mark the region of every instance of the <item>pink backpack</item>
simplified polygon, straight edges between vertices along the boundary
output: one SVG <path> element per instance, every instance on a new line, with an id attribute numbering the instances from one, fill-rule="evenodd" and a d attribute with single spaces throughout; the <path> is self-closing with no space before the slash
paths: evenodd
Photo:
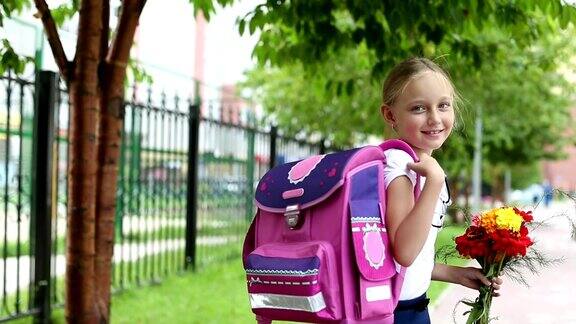
<path id="1" fill-rule="evenodd" d="M 397 266 L 393 260 L 385 225 L 386 199 L 383 170 L 385 161 L 384 150 L 394 148 L 406 151 L 417 161 L 414 151 L 405 143 L 399 140 L 387 140 L 379 146 L 368 146 L 330 154 L 314 156 L 300 161 L 280 165 L 268 171 L 258 183 L 255 196 L 257 212 L 244 241 L 243 258 L 251 306 L 259 323 L 268 323 L 274 320 L 282 320 L 317 323 L 393 323 L 393 314 L 398 300 L 404 277 L 405 269 Z M 415 197 L 419 196 L 419 183 L 416 184 Z"/>

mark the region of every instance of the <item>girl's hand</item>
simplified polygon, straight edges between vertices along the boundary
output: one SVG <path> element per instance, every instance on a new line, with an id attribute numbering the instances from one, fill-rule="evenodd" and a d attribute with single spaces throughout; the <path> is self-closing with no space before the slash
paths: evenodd
<path id="1" fill-rule="evenodd" d="M 473 267 L 455 267 L 455 282 L 469 288 L 478 290 L 481 285 L 490 286 L 494 289 L 493 296 L 497 297 L 500 295 L 499 290 L 503 281 L 501 278 L 497 277 L 493 278 L 491 282 L 481 271 L 481 269 Z"/>
<path id="2" fill-rule="evenodd" d="M 501 278 L 497 277 L 496 277 L 492 279 L 492 283 L 491 284 L 494 290 L 492 295 L 495 297 L 501 296 L 500 295 L 499 290 L 503 281 Z"/>
<path id="3" fill-rule="evenodd" d="M 436 160 L 427 153 L 422 153 L 419 157 L 421 161 L 414 163 L 408 163 L 407 167 L 422 176 L 426 177 L 426 181 L 435 180 L 444 182 L 445 174 L 443 170 Z"/>

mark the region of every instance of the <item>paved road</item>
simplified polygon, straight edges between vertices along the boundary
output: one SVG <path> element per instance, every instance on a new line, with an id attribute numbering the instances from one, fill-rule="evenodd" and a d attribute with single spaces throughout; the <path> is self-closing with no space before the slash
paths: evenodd
<path id="1" fill-rule="evenodd" d="M 494 322 L 500 324 L 576 324 L 576 241 L 571 238 L 570 223 L 566 217 L 576 220 L 576 206 L 572 203 L 558 203 L 548 208 L 538 207 L 534 212 L 536 221 L 547 219 L 548 226 L 543 226 L 533 232 L 537 247 L 549 257 L 565 259 L 562 263 L 543 269 L 535 276 L 528 273 L 524 275 L 530 286 L 529 288 L 504 277 L 505 282 L 501 290 L 501 296 L 494 299 L 492 309 L 492 316 L 497 317 Z M 466 323 L 466 317 L 462 315 L 469 307 L 461 303 L 456 307 L 457 302 L 463 298 L 473 299 L 478 295 L 475 291 L 459 286 L 453 285 L 435 303 L 431 308 L 432 324 Z"/>

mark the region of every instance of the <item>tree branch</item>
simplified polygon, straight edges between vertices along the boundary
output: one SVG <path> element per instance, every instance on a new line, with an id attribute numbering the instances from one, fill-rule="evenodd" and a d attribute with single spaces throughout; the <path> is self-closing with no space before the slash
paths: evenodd
<path id="1" fill-rule="evenodd" d="M 102 19 L 102 26 L 103 28 L 100 41 L 100 56 L 99 63 L 100 61 L 99 72 L 99 86 L 102 90 L 102 81 L 104 80 L 105 62 L 106 57 L 108 53 L 108 48 L 110 29 L 110 0 L 103 0 Z"/>
<path id="2" fill-rule="evenodd" d="M 45 0 L 33 0 L 38 11 L 37 15 L 42 21 L 46 35 L 56 63 L 60 71 L 61 76 L 67 84 L 69 81 L 70 63 L 67 58 L 60 39 L 57 28 L 48 6 Z"/>
<path id="3" fill-rule="evenodd" d="M 147 0 L 124 0 L 122 4 L 120 16 L 114 38 L 111 43 L 106 59 L 105 77 L 103 79 L 106 87 L 115 87 L 119 84 L 121 85 L 125 77 L 131 48 L 134 42 L 134 39 L 140 16 Z"/>
<path id="4" fill-rule="evenodd" d="M 107 59 L 108 63 L 114 66 L 126 66 L 129 58 L 131 48 L 133 44 L 136 28 L 142 11 L 147 0 L 125 0 L 123 3 L 118 25 L 115 36 L 110 47 Z"/>
<path id="5" fill-rule="evenodd" d="M 104 61 L 108 51 L 108 46 L 110 29 L 109 24 L 110 26 L 110 0 L 103 0 L 102 21 L 103 29 L 102 33 L 100 47 L 100 51 L 101 61 Z"/>

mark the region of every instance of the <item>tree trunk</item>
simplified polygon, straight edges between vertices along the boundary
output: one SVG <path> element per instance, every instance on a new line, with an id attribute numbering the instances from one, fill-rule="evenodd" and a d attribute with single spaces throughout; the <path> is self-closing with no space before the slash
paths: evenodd
<path id="1" fill-rule="evenodd" d="M 101 15 L 82 14 L 102 11 L 102 2 L 97 0 L 81 2 L 75 63 L 69 79 L 70 115 L 70 122 L 68 186 L 69 190 L 68 203 L 66 294 L 65 314 L 68 323 L 97 323 L 97 314 L 95 304 L 95 276 L 94 267 L 95 245 L 95 216 L 97 161 L 97 128 L 99 117 L 98 74 L 99 42 L 93 39 L 99 40 L 102 29 Z"/>
<path id="2" fill-rule="evenodd" d="M 108 49 L 108 44 L 110 0 L 81 1 L 75 59 L 71 62 L 67 59 L 53 18 L 45 0 L 34 0 L 35 5 L 44 27 L 50 47 L 61 74 L 69 89 L 70 107 L 69 167 L 68 174 L 67 261 L 65 314 L 68 323 L 108 323 L 110 319 L 110 301 L 112 262 L 114 243 L 114 225 L 117 179 L 123 121 L 123 100 L 126 69 L 137 25 L 146 0 L 124 0 L 114 40 Z"/>
<path id="3" fill-rule="evenodd" d="M 501 203 L 504 202 L 504 182 L 502 168 L 498 167 L 493 167 L 492 176 L 492 188 L 491 192 L 492 200 L 492 207 L 495 207 L 497 202 Z"/>
<path id="4" fill-rule="evenodd" d="M 138 23 L 145 1 L 139 0 L 124 0 L 115 39 L 113 41 L 104 64 L 104 71 L 101 83 L 102 94 L 101 107 L 101 117 L 99 127 L 99 165 L 96 216 L 96 257 L 95 261 L 97 300 L 99 311 L 99 323 L 108 323 L 110 316 L 110 297 L 112 280 L 112 262 L 114 242 L 114 224 L 118 171 L 121 148 L 121 140 L 124 112 L 124 84 L 130 51 Z"/>
<path id="5" fill-rule="evenodd" d="M 100 166 L 98 178 L 99 182 L 97 194 L 96 231 L 96 252 L 95 265 L 96 295 L 99 312 L 99 323 L 108 323 L 110 314 L 110 300 L 113 250 L 114 246 L 114 223 L 118 167 L 120 152 L 122 124 L 122 97 L 116 98 L 115 103 L 110 93 L 103 93 L 101 105 L 102 113 L 100 124 L 100 134 L 101 140 L 99 148 L 99 160 Z M 122 84 L 118 87 L 122 90 Z"/>

